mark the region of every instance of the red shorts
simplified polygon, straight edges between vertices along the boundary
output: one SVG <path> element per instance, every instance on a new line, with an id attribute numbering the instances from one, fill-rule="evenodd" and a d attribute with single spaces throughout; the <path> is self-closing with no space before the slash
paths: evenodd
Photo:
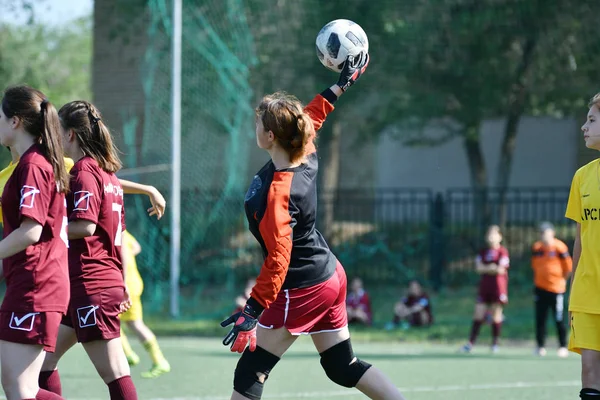
<path id="1" fill-rule="evenodd" d="M 477 303 L 492 304 L 497 303 L 504 304 L 508 304 L 508 296 L 506 291 L 501 290 L 497 289 L 487 290 L 482 290 L 480 287 L 477 298 Z"/>
<path id="2" fill-rule="evenodd" d="M 120 321 L 119 317 L 120 305 L 124 298 L 124 287 L 112 287 L 104 290 L 98 293 L 90 295 L 72 297 L 69 304 L 68 315 L 62 320 L 62 324 L 75 329 L 78 342 L 84 343 L 99 340 L 108 340 L 120 337 Z"/>
<path id="3" fill-rule="evenodd" d="M 286 289 L 280 292 L 274 302 L 263 313 L 259 319 L 259 325 L 268 329 L 276 329 L 284 326 L 292 335 L 313 334 L 323 332 L 339 331 L 347 326 L 346 295 L 347 278 L 342 266 L 338 261 L 335 273 L 326 281 L 310 287 L 298 289 Z"/>
<path id="4" fill-rule="evenodd" d="M 38 345 L 42 345 L 47 352 L 54 352 L 55 350 L 59 327 L 63 314 L 59 312 L 16 312 L 4 311 L 0 313 L 0 340 L 16 343 Z"/>

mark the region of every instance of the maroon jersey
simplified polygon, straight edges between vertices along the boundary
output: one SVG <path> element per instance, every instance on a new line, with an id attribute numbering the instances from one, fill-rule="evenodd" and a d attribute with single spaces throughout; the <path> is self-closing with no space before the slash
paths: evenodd
<path id="1" fill-rule="evenodd" d="M 105 289 L 118 286 L 124 287 L 122 271 L 121 250 L 122 233 L 125 228 L 124 221 L 123 192 L 118 179 L 113 173 L 108 173 L 101 169 L 93 158 L 86 156 L 75 163 L 71 171 L 70 192 L 67 196 L 68 215 L 69 221 L 80 220 L 87 220 L 96 224 L 96 230 L 93 235 L 80 239 L 70 240 L 69 255 L 69 271 L 72 295 L 74 296 L 95 294 Z"/>
<path id="2" fill-rule="evenodd" d="M 418 304 L 422 307 L 424 312 L 428 315 L 430 324 L 433 323 L 433 316 L 432 312 L 430 299 L 426 293 L 423 293 L 419 295 L 408 294 L 406 297 L 402 298 L 402 302 L 406 307 L 410 308 Z M 422 325 L 420 318 L 415 317 L 413 316 L 411 320 L 411 325 Z"/>
<path id="3" fill-rule="evenodd" d="M 484 264 L 496 264 L 507 269 L 509 268 L 509 255 L 508 251 L 505 247 L 501 246 L 498 249 L 488 248 L 481 250 L 476 259 L 480 261 Z M 480 282 L 480 290 L 487 290 L 502 293 L 507 293 L 508 276 L 507 272 L 501 275 L 494 275 L 482 274 Z"/>
<path id="4" fill-rule="evenodd" d="M 354 309 L 360 309 L 365 312 L 368 317 L 369 323 L 371 322 L 372 318 L 371 304 L 370 299 L 366 291 L 361 289 L 358 293 L 349 292 L 347 296 L 346 303 L 347 308 Z"/>
<path id="5" fill-rule="evenodd" d="M 22 156 L 13 173 L 6 183 L 2 196 L 3 222 L 3 232 L 5 238 L 19 227 L 24 218 L 32 219 L 43 226 L 42 234 L 38 242 L 29 246 L 24 250 L 3 260 L 3 272 L 6 279 L 7 288 L 1 311 L 24 312 L 65 312 L 69 301 L 69 286 L 67 260 L 66 213 L 65 196 L 58 192 L 52 166 L 44 156 L 41 147 L 37 144 L 30 147 Z"/>

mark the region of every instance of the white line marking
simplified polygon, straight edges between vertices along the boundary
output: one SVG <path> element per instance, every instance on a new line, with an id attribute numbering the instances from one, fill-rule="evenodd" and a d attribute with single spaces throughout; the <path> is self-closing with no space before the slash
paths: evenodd
<path id="1" fill-rule="evenodd" d="M 581 385 L 580 381 L 567 381 L 529 382 L 492 383 L 486 384 L 460 385 L 433 386 L 429 386 L 406 388 L 398 388 L 402 393 L 421 392 L 442 392 L 483 390 L 498 389 L 517 389 L 530 388 L 553 387 L 577 387 Z M 337 390 L 339 391 L 317 392 L 312 392 L 282 393 L 262 396 L 267 399 L 302 398 L 346 397 L 363 395 L 357 390 Z M 153 398 L 149 400 L 228 400 L 231 396 L 205 396 L 201 397 L 185 397 Z"/>

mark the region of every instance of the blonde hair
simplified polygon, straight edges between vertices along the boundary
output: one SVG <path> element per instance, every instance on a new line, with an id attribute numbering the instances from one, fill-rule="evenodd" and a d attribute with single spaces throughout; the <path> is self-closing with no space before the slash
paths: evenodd
<path id="1" fill-rule="evenodd" d="M 497 232 L 498 234 L 502 235 L 502 233 L 499 225 L 490 225 L 487 230 L 487 234 L 488 234 L 492 232 Z"/>
<path id="2" fill-rule="evenodd" d="M 302 103 L 294 96 L 283 92 L 277 92 L 263 97 L 255 111 L 257 116 L 261 121 L 265 130 L 273 132 L 278 143 L 288 154 L 291 162 L 296 162 L 304 157 L 310 137 L 314 135 L 314 129 L 311 118 L 304 112 Z"/>
<path id="3" fill-rule="evenodd" d="M 600 93 L 597 93 L 597 94 L 593 96 L 591 100 L 589 102 L 588 107 L 596 106 L 597 107 L 600 109 Z"/>

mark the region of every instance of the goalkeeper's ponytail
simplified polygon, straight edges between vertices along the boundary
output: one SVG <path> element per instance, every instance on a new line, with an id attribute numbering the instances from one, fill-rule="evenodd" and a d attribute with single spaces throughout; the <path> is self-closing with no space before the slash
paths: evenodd
<path id="1" fill-rule="evenodd" d="M 271 131 L 275 135 L 278 145 L 284 149 L 288 154 L 292 163 L 298 162 L 304 157 L 307 145 L 311 137 L 314 136 L 314 129 L 311 118 L 303 111 L 303 107 L 300 101 L 295 97 L 282 92 L 278 92 L 271 95 L 265 96 L 259 105 L 256 110 L 257 117 L 261 119 L 263 126 L 266 131 Z"/>

